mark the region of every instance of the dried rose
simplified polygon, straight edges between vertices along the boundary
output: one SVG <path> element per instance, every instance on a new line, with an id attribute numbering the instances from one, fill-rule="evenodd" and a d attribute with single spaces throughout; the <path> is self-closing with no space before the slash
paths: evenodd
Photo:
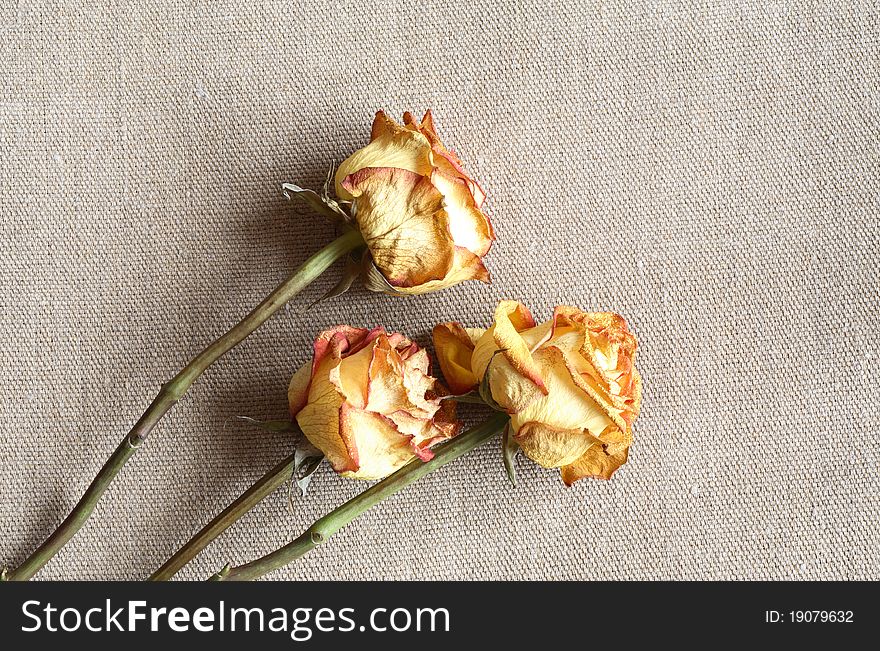
<path id="1" fill-rule="evenodd" d="M 489 282 L 489 274 L 482 261 L 495 238 L 489 218 L 481 210 L 485 195 L 477 182 L 466 173 L 454 152 L 445 148 L 436 133 L 430 110 L 419 123 L 409 112 L 404 115 L 404 125 L 399 124 L 379 110 L 374 119 L 370 143 L 352 155 L 340 165 L 335 176 L 336 193 L 341 200 L 352 202 L 352 215 L 366 243 L 371 259 L 367 280 L 368 288 L 391 293 L 416 294 L 438 290 L 471 279 Z"/>
<path id="2" fill-rule="evenodd" d="M 441 401 L 442 388 L 430 373 L 430 364 L 427 352 L 401 334 L 388 334 L 381 327 L 370 330 L 341 325 L 321 333 L 315 342 L 312 362 L 303 365 L 291 380 L 288 394 L 291 413 L 310 443 L 323 452 L 335 470 L 344 476 L 361 479 L 381 479 L 416 457 L 426 461 L 433 457 L 430 446 L 457 435 L 460 426 L 455 419 L 453 401 Z"/>
<path id="3" fill-rule="evenodd" d="M 490 400 L 512 416 L 510 426 L 515 440 L 528 457 L 545 467 L 561 467 L 562 480 L 568 485 L 584 477 L 608 479 L 626 461 L 632 437 L 632 424 L 639 412 L 641 397 L 641 379 L 634 365 L 637 340 L 628 330 L 624 318 L 612 313 L 589 313 L 567 306 L 557 307 L 550 321 L 537 325 L 526 307 L 516 301 L 502 301 L 496 309 L 494 324 L 487 330 L 465 330 L 459 323 L 446 323 L 435 326 L 433 334 L 436 351 L 446 380 L 454 393 L 464 393 L 484 382 L 491 392 Z"/>

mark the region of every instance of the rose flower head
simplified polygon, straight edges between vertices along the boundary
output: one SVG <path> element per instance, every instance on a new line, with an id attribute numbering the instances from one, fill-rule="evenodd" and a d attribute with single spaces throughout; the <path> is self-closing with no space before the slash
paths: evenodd
<path id="1" fill-rule="evenodd" d="M 344 161 L 335 173 L 335 188 L 338 199 L 351 202 L 352 215 L 366 243 L 371 259 L 366 276 L 367 288 L 397 294 L 418 294 L 441 289 L 466 280 L 489 282 L 489 274 L 482 261 L 495 237 L 488 217 L 481 210 L 485 195 L 478 183 L 466 173 L 455 153 L 444 147 L 438 136 L 429 110 L 419 123 L 409 112 L 404 115 L 404 124 L 399 124 L 379 110 L 372 125 L 371 142 Z"/>
<path id="2" fill-rule="evenodd" d="M 388 334 L 381 327 L 370 330 L 338 325 L 321 333 L 315 341 L 312 361 L 303 365 L 292 378 L 288 394 L 291 413 L 309 442 L 323 453 L 336 471 L 344 476 L 361 479 L 382 479 L 415 457 L 427 461 L 433 457 L 430 446 L 457 435 L 461 425 L 455 420 L 453 400 L 440 401 L 444 389 L 430 374 L 430 363 L 427 352 L 401 334 Z"/>
<path id="3" fill-rule="evenodd" d="M 634 365 L 637 341 L 622 317 L 612 313 L 590 313 L 568 306 L 557 306 L 550 321 L 537 325 L 526 307 L 516 301 L 503 301 L 497 306 L 493 325 L 487 330 L 464 329 L 460 323 L 443 323 L 434 328 L 433 337 L 442 372 L 453 393 L 460 394 L 481 386 L 491 394 L 486 398 L 511 415 L 510 428 L 515 440 L 527 456 L 544 467 L 559 467 L 566 486 L 584 477 L 608 479 L 626 461 L 632 437 L 632 425 L 639 412 L 641 397 L 641 378 Z"/>

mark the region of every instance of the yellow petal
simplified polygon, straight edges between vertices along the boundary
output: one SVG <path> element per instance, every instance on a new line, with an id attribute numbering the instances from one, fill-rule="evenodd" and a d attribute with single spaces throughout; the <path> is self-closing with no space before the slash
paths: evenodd
<path id="1" fill-rule="evenodd" d="M 520 330 L 520 335 L 525 343 L 530 352 L 535 352 L 543 345 L 549 341 L 553 335 L 554 331 L 554 323 L 551 319 L 546 322 L 524 330 Z"/>
<path id="2" fill-rule="evenodd" d="M 340 473 L 347 477 L 370 480 L 383 478 L 390 474 L 413 458 L 413 452 L 410 437 L 402 434 L 397 430 L 393 422 L 381 415 L 358 409 L 345 405 L 340 413 L 340 429 L 346 437 L 353 441 L 356 452 L 357 464 L 353 469 Z"/>
<path id="3" fill-rule="evenodd" d="M 533 421 L 542 423 L 552 428 L 562 430 L 587 430 L 596 437 L 613 423 L 603 406 L 577 386 L 566 366 L 564 356 L 556 347 L 546 347 L 535 353 L 534 358 L 539 362 L 547 393 L 540 396 L 512 415 L 511 424 L 515 432 L 525 423 Z"/>
<path id="4" fill-rule="evenodd" d="M 426 350 L 420 349 L 408 355 L 401 354 L 403 384 L 410 406 L 409 413 L 421 417 L 422 413 L 428 417 L 433 416 L 439 408 L 439 402 L 435 378 L 430 375 L 430 359 Z"/>
<path id="5" fill-rule="evenodd" d="M 393 422 L 399 432 L 411 437 L 411 453 L 417 454 L 424 460 L 429 460 L 434 456 L 427 447 L 437 442 L 455 436 L 459 428 L 457 423 L 453 420 L 444 419 L 420 418 L 404 411 L 399 411 L 388 415 L 387 418 Z M 446 403 L 453 407 L 451 401 Z"/>
<path id="6" fill-rule="evenodd" d="M 464 169 L 461 162 L 455 153 L 445 147 L 439 137 L 434 124 L 432 113 L 428 109 L 419 125 L 412 114 L 408 112 L 404 114 L 404 121 L 407 128 L 421 133 L 427 138 L 431 145 L 433 154 L 433 164 L 437 170 L 449 176 L 459 178 L 465 182 L 472 196 L 477 208 L 481 207 L 486 197 L 485 193 L 480 186 Z"/>
<path id="7" fill-rule="evenodd" d="M 395 348 L 391 347 L 387 339 L 379 338 L 373 350 L 369 370 L 369 383 L 368 400 L 366 406 L 371 412 L 387 415 L 400 411 L 404 411 L 416 417 L 430 418 L 439 407 L 439 402 L 426 400 L 426 395 L 434 386 L 434 379 L 426 375 L 419 367 L 422 363 L 420 358 L 424 357 L 424 365 L 427 365 L 427 354 L 422 350 L 409 366 Z"/>
<path id="8" fill-rule="evenodd" d="M 489 385 L 493 400 L 504 410 L 510 414 L 519 413 L 544 395 L 541 389 L 530 379 L 518 372 L 503 354 L 498 354 L 492 361 L 486 372 L 489 378 Z"/>
<path id="9" fill-rule="evenodd" d="M 430 281 L 410 287 L 395 286 L 394 289 L 397 294 L 412 295 L 417 295 L 441 290 L 465 281 L 476 280 L 488 284 L 490 283 L 490 276 L 481 259 L 462 247 L 455 247 L 452 268 L 443 279 Z"/>
<path id="10" fill-rule="evenodd" d="M 356 220 L 375 264 L 392 286 L 402 288 L 415 287 L 433 281 L 442 281 L 453 267 L 456 252 L 448 227 L 448 217 L 442 206 L 443 197 L 427 178 L 402 169 L 390 168 L 366 168 L 346 177 L 344 184 L 354 198 L 356 209 Z"/>
<path id="11" fill-rule="evenodd" d="M 345 401 L 329 378 L 330 372 L 338 363 L 339 359 L 332 356 L 325 356 L 318 365 L 313 374 L 308 396 L 308 403 L 297 413 L 296 420 L 308 440 L 316 447 L 323 452 L 336 472 L 354 471 L 358 469 L 357 450 L 349 432 L 340 429 L 340 413 Z"/>
<path id="12" fill-rule="evenodd" d="M 450 322 L 439 324 L 433 328 L 432 335 L 435 350 L 444 379 L 453 394 L 459 395 L 464 394 L 474 389 L 478 384 L 478 380 L 471 367 L 471 358 L 473 353 L 475 342 L 484 331 L 473 330 L 469 332 L 459 323 Z"/>
<path id="13" fill-rule="evenodd" d="M 497 350 L 504 348 L 499 344 L 498 325 L 500 320 L 502 333 L 500 340 L 510 344 L 515 348 L 514 354 L 526 358 L 530 353 L 528 346 L 518 334 L 536 326 L 533 319 L 525 306 L 518 302 L 505 300 L 500 302 L 495 311 L 495 323 L 484 333 L 476 344 L 472 364 L 472 368 L 477 377 L 481 378 Z M 505 339 L 514 339 L 510 343 Z M 519 338 L 519 342 L 514 341 Z"/>
<path id="14" fill-rule="evenodd" d="M 364 408 L 368 400 L 369 370 L 376 342 L 386 337 L 380 337 L 371 344 L 353 354 L 342 359 L 336 368 L 330 371 L 329 379 L 341 394 L 345 400 L 355 407 Z"/>
<path id="15" fill-rule="evenodd" d="M 641 379 L 634 365 L 637 342 L 635 337 L 627 329 L 624 318 L 612 313 L 585 313 L 575 308 L 560 305 L 554 313 L 555 332 L 550 343 L 564 351 L 567 365 L 575 383 L 604 407 L 619 428 L 626 430 L 630 428 L 639 412 L 641 399 Z"/>
<path id="16" fill-rule="evenodd" d="M 433 119 L 433 115 L 430 109 L 427 109 L 422 119 L 421 123 L 421 127 L 427 129 L 436 134 L 436 130 Z"/>
<path id="17" fill-rule="evenodd" d="M 528 457 L 543 467 L 554 468 L 568 465 L 576 461 L 584 455 L 591 446 L 600 444 L 596 438 L 584 430 L 580 429 L 572 429 L 568 430 L 556 429 L 540 422 L 530 421 L 522 424 L 515 432 L 514 438 Z"/>
<path id="18" fill-rule="evenodd" d="M 300 410 L 306 404 L 308 397 L 309 384 L 311 379 L 311 371 L 312 365 L 310 361 L 301 366 L 293 376 L 289 385 L 288 392 L 288 399 L 291 416 L 295 417 Z"/>
<path id="19" fill-rule="evenodd" d="M 563 482 L 569 486 L 579 479 L 588 477 L 608 480 L 627 460 L 631 437 L 615 427 L 610 428 L 599 437 L 599 445 L 591 446 L 581 457 L 571 464 L 562 467 L 561 474 Z"/>
<path id="20" fill-rule="evenodd" d="M 388 118 L 381 110 L 376 115 L 372 131 L 372 140 L 368 145 L 354 153 L 340 165 L 335 174 L 336 193 L 338 198 L 349 201 L 353 198 L 351 189 L 345 186 L 344 180 L 350 175 L 366 168 L 397 168 L 409 171 L 421 176 L 430 177 L 433 169 L 431 145 L 426 137 L 419 132 L 404 128 Z"/>
<path id="21" fill-rule="evenodd" d="M 472 369 L 477 378 L 481 378 L 488 372 L 493 398 L 510 413 L 516 413 L 546 392 L 539 365 L 533 358 L 529 346 L 520 334 L 535 327 L 534 319 L 524 305 L 514 301 L 501 301 L 495 311 L 495 322 L 476 344 L 472 359 Z M 496 355 L 499 350 L 504 352 Z"/>
<path id="22" fill-rule="evenodd" d="M 433 457 L 429 447 L 438 441 L 457 435 L 460 425 L 455 419 L 454 404 L 441 402 L 434 378 L 429 375 L 430 361 L 426 351 L 399 333 L 387 334 L 382 327 L 370 330 L 338 326 L 321 333 L 315 341 L 313 363 L 300 369 L 292 381 L 289 392 L 296 419 L 308 440 L 323 452 L 337 472 L 354 478 L 375 479 L 385 476 L 415 456 L 427 460 Z M 305 393 L 307 403 L 300 408 Z"/>

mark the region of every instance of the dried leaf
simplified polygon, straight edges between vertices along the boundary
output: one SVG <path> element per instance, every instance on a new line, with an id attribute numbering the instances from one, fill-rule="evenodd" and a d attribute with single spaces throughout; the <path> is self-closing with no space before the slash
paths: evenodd
<path id="1" fill-rule="evenodd" d="M 349 290 L 356 279 L 361 275 L 363 268 L 361 263 L 354 258 L 348 256 L 342 276 L 336 285 L 332 287 L 323 295 L 318 299 L 309 305 L 309 310 L 319 303 L 339 296 L 345 293 Z"/>
<path id="2" fill-rule="evenodd" d="M 326 204 L 330 199 L 330 190 L 333 179 L 335 168 L 335 161 L 331 161 L 322 189 L 321 198 Z"/>
<path id="3" fill-rule="evenodd" d="M 503 448 L 503 461 L 507 475 L 513 487 L 516 488 L 516 476 L 515 459 L 520 450 L 520 446 L 516 441 L 513 435 L 509 421 L 504 431 L 502 444 Z"/>
<path id="4" fill-rule="evenodd" d="M 262 421 L 246 416 L 239 415 L 235 418 L 254 425 L 266 431 L 273 433 L 291 433 L 298 432 L 296 425 L 290 420 L 278 420 Z"/>
<path id="5" fill-rule="evenodd" d="M 291 199 L 291 193 L 306 202 L 313 210 L 329 219 L 335 223 L 347 223 L 350 219 L 349 215 L 342 209 L 336 201 L 329 199 L 326 202 L 317 192 L 289 183 L 284 183 L 282 188 L 286 197 Z"/>
<path id="6" fill-rule="evenodd" d="M 352 202 L 340 202 L 330 196 L 330 190 L 331 189 L 335 163 L 332 161 L 322 189 L 321 196 L 322 201 L 335 212 L 342 215 L 345 222 L 349 223 L 353 222 L 354 212 Z M 348 206 L 351 211 L 350 214 L 343 206 Z"/>
<path id="7" fill-rule="evenodd" d="M 305 496 L 313 474 L 325 458 L 323 453 L 312 445 L 304 438 L 297 445 L 294 456 L 294 463 L 293 478 L 297 485 L 302 496 Z"/>
<path id="8" fill-rule="evenodd" d="M 344 201 L 338 201 L 330 196 L 330 190 L 333 185 L 333 181 L 335 168 L 335 161 L 331 161 L 330 167 L 322 189 L 321 196 L 322 201 L 334 210 L 342 214 L 346 221 L 351 222 L 354 216 L 354 208 L 352 202 Z M 351 212 L 344 210 L 347 206 Z"/>

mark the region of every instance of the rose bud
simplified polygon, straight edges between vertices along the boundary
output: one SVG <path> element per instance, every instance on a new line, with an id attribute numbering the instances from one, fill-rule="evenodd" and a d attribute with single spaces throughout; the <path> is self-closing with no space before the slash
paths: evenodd
<path id="1" fill-rule="evenodd" d="M 502 301 L 496 310 L 494 324 L 487 330 L 466 330 L 458 323 L 439 324 L 432 333 L 443 375 L 454 393 L 461 394 L 479 386 L 490 393 L 486 398 L 511 415 L 510 427 L 514 439 L 528 457 L 544 467 L 559 467 L 566 486 L 584 477 L 608 479 L 626 461 L 632 437 L 632 424 L 639 412 L 641 397 L 641 379 L 634 365 L 637 340 L 627 329 L 624 318 L 612 313 L 589 313 L 567 306 L 557 307 L 550 321 L 537 325 L 526 307 L 515 301 Z"/>
<path id="2" fill-rule="evenodd" d="M 352 202 L 351 212 L 370 254 L 365 282 L 370 289 L 396 294 L 416 294 L 438 290 L 463 281 L 474 279 L 489 283 L 489 274 L 482 261 L 495 237 L 488 217 L 481 210 L 485 195 L 478 183 L 466 173 L 454 152 L 445 148 L 437 135 L 429 110 L 420 123 L 409 113 L 404 114 L 404 125 L 399 124 L 379 110 L 372 125 L 371 142 L 342 163 L 335 174 L 335 187 L 338 198 Z"/>
<path id="3" fill-rule="evenodd" d="M 455 420 L 453 400 L 440 401 L 444 389 L 430 374 L 430 363 L 427 352 L 401 334 L 388 334 L 381 327 L 370 330 L 341 325 L 321 333 L 315 342 L 312 362 L 303 365 L 292 378 L 288 394 L 291 413 L 309 442 L 323 453 L 336 471 L 345 476 L 360 479 L 382 479 L 416 456 L 426 462 L 433 457 L 430 446 L 457 435 L 461 425 Z"/>

